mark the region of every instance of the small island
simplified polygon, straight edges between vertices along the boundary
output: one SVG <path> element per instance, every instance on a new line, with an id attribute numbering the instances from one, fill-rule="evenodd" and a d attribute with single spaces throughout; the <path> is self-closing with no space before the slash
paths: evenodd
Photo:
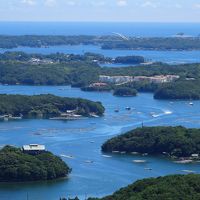
<path id="1" fill-rule="evenodd" d="M 175 200 L 179 199 L 186 200 L 193 199 L 197 200 L 200 196 L 199 192 L 200 188 L 200 175 L 198 174 L 190 174 L 188 175 L 171 175 L 162 177 L 154 178 L 150 178 L 137 181 L 134 183 L 124 188 L 122 188 L 113 194 L 112 195 L 101 198 L 90 198 L 87 200 L 142 200 L 146 199 L 151 200 L 168 200 L 166 199 Z"/>
<path id="2" fill-rule="evenodd" d="M 113 95 L 115 96 L 130 97 L 138 95 L 137 94 L 137 90 L 131 88 L 125 87 L 119 87 L 115 89 L 114 88 L 114 92 Z"/>
<path id="3" fill-rule="evenodd" d="M 99 116 L 103 115 L 105 109 L 100 102 L 95 102 L 79 98 L 74 98 L 60 97 L 48 94 L 44 95 L 36 95 L 32 96 L 20 95 L 12 95 L 0 94 L 0 119 L 5 120 L 11 119 L 34 118 L 58 119 L 79 119 L 80 117 Z"/>
<path id="4" fill-rule="evenodd" d="M 33 145 L 26 145 L 22 148 L 18 148 L 10 146 L 6 146 L 0 150 L 0 182 L 17 182 L 38 181 L 43 181 L 66 177 L 71 171 L 67 164 L 58 157 L 54 155 L 50 152 L 46 151 L 43 145 L 31 144 Z"/>
<path id="5" fill-rule="evenodd" d="M 135 129 L 126 133 L 113 138 L 108 141 L 102 145 L 102 152 L 118 152 L 135 153 L 155 155 L 165 155 L 175 159 L 179 159 L 183 161 L 186 160 L 198 160 L 200 153 L 200 129 L 196 129 L 192 128 L 188 129 L 184 127 L 180 126 L 174 127 L 168 126 L 170 127 L 157 126 L 159 127 L 144 127 Z"/>

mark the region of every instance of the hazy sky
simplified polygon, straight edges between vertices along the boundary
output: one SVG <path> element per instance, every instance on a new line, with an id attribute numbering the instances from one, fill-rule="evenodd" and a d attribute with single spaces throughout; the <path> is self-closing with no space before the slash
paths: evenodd
<path id="1" fill-rule="evenodd" d="M 200 0 L 0 0 L 0 21 L 134 21 L 138 22 L 143 21 L 147 22 L 151 21 L 168 22 L 200 22 Z"/>

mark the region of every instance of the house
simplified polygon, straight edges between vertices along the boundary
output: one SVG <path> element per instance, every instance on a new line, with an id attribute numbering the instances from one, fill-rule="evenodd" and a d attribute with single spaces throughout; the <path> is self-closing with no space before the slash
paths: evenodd
<path id="1" fill-rule="evenodd" d="M 95 83 L 93 83 L 88 86 L 90 87 L 104 87 L 108 86 L 108 84 L 99 82 Z"/>
<path id="2" fill-rule="evenodd" d="M 199 156 L 199 154 L 192 154 L 191 157 L 194 158 L 198 158 Z"/>
<path id="3" fill-rule="evenodd" d="M 24 153 L 32 154 L 33 155 L 41 153 L 45 151 L 45 145 L 34 144 L 31 144 L 27 145 L 23 145 L 22 150 Z"/>

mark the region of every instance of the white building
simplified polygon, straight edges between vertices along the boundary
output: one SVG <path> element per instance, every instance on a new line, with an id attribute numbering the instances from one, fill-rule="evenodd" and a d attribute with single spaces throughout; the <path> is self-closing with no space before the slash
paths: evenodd
<path id="1" fill-rule="evenodd" d="M 141 81 L 146 81 L 152 83 L 166 83 L 174 81 L 180 78 L 180 76 L 174 75 L 162 75 L 158 76 L 153 76 L 149 77 L 145 76 L 135 76 L 133 80 L 134 81 L 138 82 Z"/>
<path id="2" fill-rule="evenodd" d="M 100 75 L 99 77 L 99 81 L 104 83 L 108 83 L 117 84 L 131 82 L 133 81 L 133 77 L 131 76 L 110 76 Z"/>
<path id="3" fill-rule="evenodd" d="M 34 144 L 31 144 L 27 145 L 23 145 L 22 149 L 25 153 L 36 154 L 42 152 L 46 151 L 45 150 L 45 145 Z"/>

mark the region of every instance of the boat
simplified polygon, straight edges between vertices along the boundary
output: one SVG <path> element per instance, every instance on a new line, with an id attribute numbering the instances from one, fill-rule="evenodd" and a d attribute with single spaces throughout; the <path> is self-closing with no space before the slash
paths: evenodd
<path id="1" fill-rule="evenodd" d="M 91 160 L 86 160 L 85 163 L 93 163 L 93 161 Z"/>
<path id="2" fill-rule="evenodd" d="M 193 102 L 190 102 L 189 105 L 193 106 L 194 105 Z"/>
<path id="3" fill-rule="evenodd" d="M 102 157 L 109 158 L 113 157 L 112 156 L 106 155 L 102 155 Z"/>
<path id="4" fill-rule="evenodd" d="M 137 152 L 131 152 L 132 155 L 136 155 L 140 153 Z"/>
<path id="5" fill-rule="evenodd" d="M 133 160 L 134 163 L 146 163 L 148 161 L 144 160 Z"/>
<path id="6" fill-rule="evenodd" d="M 112 153 L 119 153 L 119 151 L 112 151 Z"/>
<path id="7" fill-rule="evenodd" d="M 62 154 L 59 156 L 66 158 L 73 159 L 74 157 L 70 155 L 66 155 Z"/>
<path id="8" fill-rule="evenodd" d="M 189 170 L 180 170 L 183 172 L 188 173 L 192 174 L 190 173 L 195 173 L 195 171 Z"/>
<path id="9" fill-rule="evenodd" d="M 99 116 L 93 113 L 91 113 L 90 116 L 95 118 L 99 118 Z"/>
<path id="10" fill-rule="evenodd" d="M 117 113 L 118 111 L 119 113 L 119 109 L 118 109 L 113 110 Z"/>
<path id="11" fill-rule="evenodd" d="M 144 153 L 144 154 L 141 155 L 143 156 L 148 156 L 148 153 Z"/>
<path id="12" fill-rule="evenodd" d="M 123 152 L 119 152 L 122 154 L 126 154 L 126 151 L 121 151 Z"/>
<path id="13" fill-rule="evenodd" d="M 191 163 L 194 161 L 192 160 L 177 160 L 179 161 L 174 161 L 174 163 L 182 164 L 186 164 Z"/>
<path id="14" fill-rule="evenodd" d="M 146 170 L 151 171 L 153 169 L 151 168 L 143 168 Z"/>
<path id="15" fill-rule="evenodd" d="M 131 107 L 126 107 L 125 109 L 129 111 L 131 110 Z"/>

